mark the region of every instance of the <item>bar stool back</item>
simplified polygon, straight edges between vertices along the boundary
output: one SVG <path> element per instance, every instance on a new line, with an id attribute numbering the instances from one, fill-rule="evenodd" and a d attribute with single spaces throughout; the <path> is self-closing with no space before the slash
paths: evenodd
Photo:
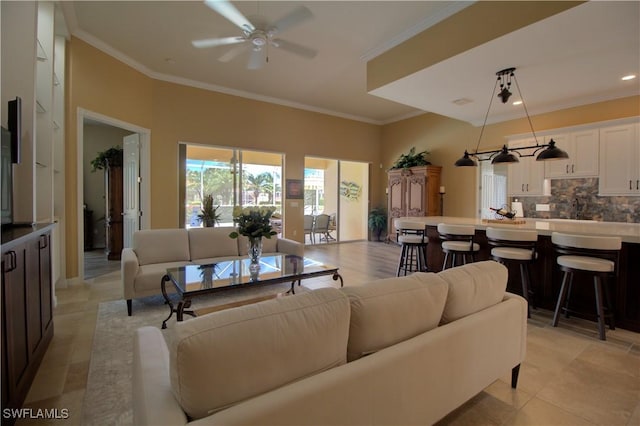
<path id="1" fill-rule="evenodd" d="M 426 252 L 428 241 L 425 232 L 425 226 L 421 223 L 400 219 L 394 219 L 394 225 L 398 233 L 397 241 L 401 244 L 402 248 L 397 271 L 397 276 L 405 275 L 418 271 L 427 271 Z"/>
<path id="2" fill-rule="evenodd" d="M 564 310 L 567 319 L 570 313 L 569 302 L 574 273 L 587 273 L 593 275 L 598 327 L 600 340 L 606 340 L 605 327 L 606 318 L 609 318 L 609 329 L 615 329 L 615 323 L 612 302 L 607 285 L 602 281 L 615 276 L 621 245 L 621 238 L 615 237 L 577 235 L 552 232 L 552 241 L 558 253 L 557 262 L 564 274 L 554 314 L 552 325 L 556 327 L 558 323 L 560 310 Z"/>
<path id="3" fill-rule="evenodd" d="M 440 223 L 437 227 L 440 239 L 443 240 L 441 245 L 445 256 L 442 270 L 447 269 L 449 262 L 449 255 L 451 255 L 450 267 L 456 266 L 459 255 L 463 264 L 467 264 L 467 259 L 471 259 L 471 262 L 475 262 L 475 254 L 477 254 L 480 248 L 479 244 L 474 242 L 475 230 L 474 226 L 468 225 L 460 225 Z"/>
<path id="4" fill-rule="evenodd" d="M 519 265 L 522 285 L 522 295 L 528 302 L 528 316 L 530 319 L 530 307 L 535 305 L 533 301 L 534 294 L 532 290 L 531 281 L 531 276 L 529 266 L 537 257 L 536 248 L 538 237 L 538 232 L 534 230 L 510 229 L 487 227 L 486 232 L 489 245 L 492 246 L 491 253 L 493 259 L 501 263 L 506 264 L 511 263 Z"/>

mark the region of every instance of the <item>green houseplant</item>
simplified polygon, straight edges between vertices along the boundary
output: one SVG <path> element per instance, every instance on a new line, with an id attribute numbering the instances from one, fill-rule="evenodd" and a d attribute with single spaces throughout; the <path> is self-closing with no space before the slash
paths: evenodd
<path id="1" fill-rule="evenodd" d="M 395 169 L 408 168 L 416 166 L 422 166 L 432 164 L 426 160 L 425 156 L 429 154 L 427 150 L 416 153 L 415 151 L 415 147 L 412 147 L 408 154 L 402 154 L 395 162 L 390 169 Z"/>
<path id="2" fill-rule="evenodd" d="M 123 162 L 123 147 L 116 146 L 104 151 L 98 153 L 96 157 L 91 161 L 92 171 L 93 173 L 97 170 L 102 170 L 106 169 L 107 165 L 117 166 L 121 166 Z"/>
<path id="3" fill-rule="evenodd" d="M 198 214 L 198 217 L 201 221 L 204 227 L 213 227 L 220 222 L 221 214 L 217 211 L 220 206 L 213 206 L 213 194 L 208 194 L 203 198 L 202 205 L 202 209 L 200 214 Z"/>
<path id="4" fill-rule="evenodd" d="M 381 208 L 374 208 L 369 212 L 368 219 L 368 226 L 371 231 L 376 235 L 376 241 L 381 241 L 381 235 L 383 231 L 387 228 L 387 214 L 385 209 Z"/>

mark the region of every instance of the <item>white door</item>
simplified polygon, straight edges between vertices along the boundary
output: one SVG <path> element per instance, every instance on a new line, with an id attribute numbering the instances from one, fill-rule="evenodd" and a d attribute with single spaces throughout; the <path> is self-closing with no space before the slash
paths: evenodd
<path id="1" fill-rule="evenodd" d="M 140 149 L 140 134 L 134 133 L 123 138 L 123 223 L 123 248 L 132 247 L 132 240 L 134 231 L 138 230 L 140 226 L 140 215 L 139 188 L 140 182 L 139 171 Z"/>

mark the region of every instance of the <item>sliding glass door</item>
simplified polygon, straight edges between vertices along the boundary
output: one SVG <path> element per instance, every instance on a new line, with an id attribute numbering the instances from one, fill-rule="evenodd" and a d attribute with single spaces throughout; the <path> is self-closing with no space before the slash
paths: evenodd
<path id="1" fill-rule="evenodd" d="M 198 216 L 201 211 L 203 196 L 212 195 L 215 206 L 219 206 L 217 212 L 221 215 L 220 226 L 229 226 L 233 225 L 232 212 L 234 206 L 274 206 L 280 222 L 275 225 L 281 230 L 282 206 L 282 154 L 218 147 L 213 147 L 191 144 L 180 144 L 181 196 L 183 200 L 184 209 L 181 213 L 181 222 L 186 227 L 198 227 L 203 226 Z"/>

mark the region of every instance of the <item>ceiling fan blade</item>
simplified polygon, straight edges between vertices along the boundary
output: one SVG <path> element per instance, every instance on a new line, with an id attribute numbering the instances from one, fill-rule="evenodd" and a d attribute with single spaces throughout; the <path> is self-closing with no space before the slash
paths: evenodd
<path id="1" fill-rule="evenodd" d="M 311 48 L 306 47 L 298 44 L 281 39 L 275 39 L 271 41 L 273 46 L 309 59 L 313 58 L 317 55 L 317 51 Z"/>
<path id="2" fill-rule="evenodd" d="M 248 47 L 248 45 L 239 45 L 232 48 L 218 58 L 219 61 L 224 62 L 228 62 L 230 61 L 237 56 L 245 51 Z"/>
<path id="3" fill-rule="evenodd" d="M 226 45 L 240 43 L 246 41 L 246 39 L 242 37 L 238 36 L 233 36 L 235 37 L 214 38 L 198 40 L 193 40 L 192 45 L 197 48 L 205 48 Z"/>
<path id="4" fill-rule="evenodd" d="M 274 35 L 281 33 L 292 27 L 293 27 L 309 19 L 313 18 L 312 12 L 307 8 L 303 6 L 299 6 L 291 12 L 285 16 L 274 22 L 270 30 Z"/>
<path id="5" fill-rule="evenodd" d="M 218 13 L 243 30 L 248 30 L 250 33 L 256 29 L 251 23 L 230 1 L 224 0 L 205 0 L 206 5 Z"/>
<path id="6" fill-rule="evenodd" d="M 249 59 L 247 67 L 248 69 L 253 70 L 260 69 L 265 64 L 266 60 L 266 49 L 260 49 L 258 50 L 252 49 Z"/>

